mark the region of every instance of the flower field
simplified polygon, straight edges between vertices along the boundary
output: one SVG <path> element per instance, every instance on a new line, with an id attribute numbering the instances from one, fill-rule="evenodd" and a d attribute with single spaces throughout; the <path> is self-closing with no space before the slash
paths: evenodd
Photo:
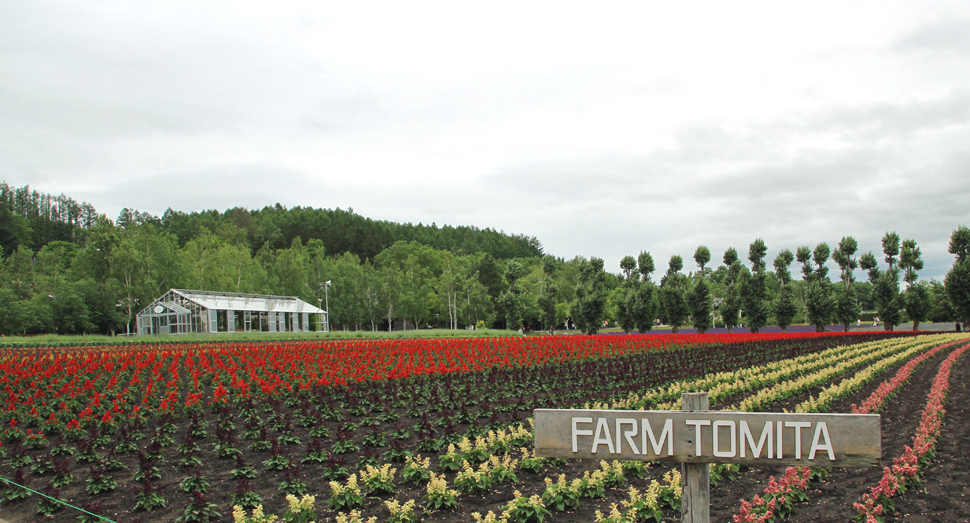
<path id="1" fill-rule="evenodd" d="M 679 521 L 679 468 L 660 463 L 571 461 L 536 458 L 532 453 L 531 410 L 550 407 L 677 409 L 682 392 L 709 391 L 713 410 L 882 413 L 884 469 L 831 470 L 713 467 L 712 514 L 717 520 L 760 521 L 790 515 L 792 521 L 894 518 L 901 514 L 918 479 L 933 469 L 932 457 L 947 440 L 941 436 L 953 376 L 965 376 L 967 338 L 956 334 L 870 333 L 728 334 L 644 336 L 575 336 L 430 340 L 369 340 L 129 344 L 110 346 L 0 348 L 0 478 L 0 518 L 9 521 L 271 521 L 277 515 L 282 521 Z"/>

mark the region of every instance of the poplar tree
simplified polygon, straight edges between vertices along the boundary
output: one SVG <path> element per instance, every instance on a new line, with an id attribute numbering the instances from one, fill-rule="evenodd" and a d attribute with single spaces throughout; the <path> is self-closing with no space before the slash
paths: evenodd
<path id="1" fill-rule="evenodd" d="M 743 285 L 742 301 L 745 312 L 745 324 L 752 333 L 756 333 L 767 324 L 769 310 L 766 286 L 766 280 L 767 276 L 764 258 L 767 252 L 767 248 L 763 240 L 759 238 L 750 244 L 748 258 L 751 263 L 751 275 Z"/>
<path id="2" fill-rule="evenodd" d="M 712 299 L 710 287 L 707 281 L 706 264 L 710 262 L 711 256 L 709 249 L 702 245 L 695 250 L 694 259 L 700 270 L 696 276 L 694 284 L 690 291 L 688 300 L 693 324 L 699 333 L 704 333 L 711 328 L 713 323 L 712 314 Z"/>
<path id="3" fill-rule="evenodd" d="M 668 264 L 668 271 L 661 280 L 660 291 L 660 297 L 668 323 L 672 329 L 672 333 L 676 333 L 681 323 L 685 321 L 690 312 L 687 300 L 687 278 L 679 272 L 683 267 L 683 258 L 678 255 L 673 255 Z"/>
<path id="4" fill-rule="evenodd" d="M 795 257 L 793 253 L 788 249 L 783 249 L 776 257 L 773 263 L 775 271 L 775 275 L 779 283 L 780 289 L 778 297 L 776 301 L 774 310 L 776 322 L 783 332 L 787 332 L 787 328 L 791 325 L 797 311 L 795 302 L 792 295 L 791 285 L 792 277 L 789 268 Z"/>
<path id="5" fill-rule="evenodd" d="M 540 320 L 546 327 L 550 334 L 554 334 L 557 326 L 556 295 L 558 290 L 551 278 L 556 266 L 556 261 L 554 257 L 546 254 L 542 259 L 541 265 L 546 283 L 541 290 L 541 294 L 537 300 L 537 304 L 540 310 Z"/>
<path id="6" fill-rule="evenodd" d="M 836 295 L 835 308 L 835 316 L 838 322 L 842 324 L 846 333 L 849 329 L 849 324 L 858 319 L 861 312 L 861 307 L 858 302 L 853 286 L 854 280 L 853 271 L 858 268 L 858 261 L 853 257 L 858 249 L 858 245 L 854 237 L 848 236 L 842 238 L 837 249 L 832 253 L 832 258 L 840 268 L 840 276 L 842 285 Z"/>
<path id="7" fill-rule="evenodd" d="M 579 265 L 579 276 L 576 288 L 576 299 L 571 308 L 574 320 L 578 328 L 586 334 L 595 334 L 601 326 L 603 321 L 606 301 L 604 263 L 600 258 L 592 257 L 588 260 L 582 260 Z"/>
<path id="8" fill-rule="evenodd" d="M 640 277 L 635 294 L 635 299 L 632 311 L 635 325 L 639 333 L 644 333 L 652 329 L 656 318 L 657 312 L 655 285 L 651 280 L 651 275 L 655 269 L 654 260 L 649 252 L 642 251 L 637 258 L 637 266 Z"/>
<path id="9" fill-rule="evenodd" d="M 802 265 L 802 273 L 806 286 L 804 298 L 807 322 L 815 326 L 817 332 L 823 332 L 833 313 L 834 303 L 831 297 L 830 289 L 831 283 L 828 277 L 828 268 L 824 266 L 830 255 L 830 248 L 827 243 L 821 241 L 812 252 L 807 246 L 799 247 L 796 253 L 796 258 Z M 814 261 L 815 267 L 811 266 Z"/>
<path id="10" fill-rule="evenodd" d="M 860 268 L 868 272 L 869 281 L 873 287 L 873 295 L 879 317 L 884 322 L 885 330 L 892 331 L 901 321 L 900 311 L 902 303 L 899 288 L 899 269 L 897 265 L 900 243 L 898 234 L 888 231 L 882 240 L 884 259 L 888 266 L 884 271 L 879 269 L 877 260 L 871 252 L 867 253 L 860 258 Z"/>
<path id="11" fill-rule="evenodd" d="M 621 297 L 617 304 L 617 320 L 623 330 L 627 333 L 629 333 L 636 328 L 636 321 L 634 313 L 640 274 L 637 270 L 637 260 L 631 256 L 625 256 L 620 262 L 621 269 L 624 276 L 624 280 L 620 289 Z"/>
<path id="12" fill-rule="evenodd" d="M 952 267 L 945 277 L 945 288 L 958 320 L 963 323 L 965 328 L 970 319 L 970 228 L 960 226 L 952 233 L 948 248 L 949 253 L 954 254 L 956 258 Z"/>
<path id="13" fill-rule="evenodd" d="M 903 241 L 900 256 L 900 267 L 903 271 L 903 279 L 907 284 L 907 288 L 904 294 L 904 306 L 907 314 L 913 322 L 913 330 L 918 330 L 919 323 L 927 318 L 931 306 L 929 292 L 925 285 L 918 281 L 918 271 L 922 270 L 924 266 L 920 250 L 915 240 L 909 239 Z"/>
<path id="14" fill-rule="evenodd" d="M 733 248 L 729 248 L 725 252 L 722 258 L 722 262 L 726 269 L 727 274 L 726 285 L 726 294 L 720 306 L 720 314 L 723 321 L 729 332 L 733 332 L 733 329 L 739 325 L 739 316 L 741 307 L 740 290 L 741 281 L 743 277 L 743 267 L 740 263 L 737 251 Z"/>

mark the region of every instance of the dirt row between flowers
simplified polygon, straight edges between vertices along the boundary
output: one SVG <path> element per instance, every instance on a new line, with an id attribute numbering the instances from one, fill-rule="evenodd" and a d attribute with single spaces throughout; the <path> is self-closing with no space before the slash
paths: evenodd
<path id="1" fill-rule="evenodd" d="M 950 378 L 950 388 L 947 396 L 945 422 L 937 443 L 937 454 L 925 471 L 920 487 L 907 491 L 896 503 L 896 514 L 885 518 L 887 522 L 904 521 L 909 523 L 970 522 L 970 353 L 959 359 L 954 366 Z"/>

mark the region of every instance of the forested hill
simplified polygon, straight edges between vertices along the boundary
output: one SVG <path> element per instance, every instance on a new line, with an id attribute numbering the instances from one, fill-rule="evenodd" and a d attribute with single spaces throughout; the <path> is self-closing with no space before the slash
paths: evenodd
<path id="1" fill-rule="evenodd" d="M 173 233 L 181 247 L 206 230 L 233 243 L 245 242 L 254 256 L 264 246 L 272 250 L 289 248 L 296 237 L 304 244 L 313 239 L 321 240 L 328 255 L 352 253 L 369 260 L 398 241 L 412 241 L 458 254 L 486 253 L 498 259 L 526 258 L 542 255 L 541 243 L 534 237 L 508 234 L 490 228 L 480 229 L 474 226 L 426 225 L 375 220 L 358 215 L 350 209 L 317 209 L 306 207 L 287 208 L 278 204 L 258 210 L 249 210 L 237 207 L 223 212 L 213 210 L 189 213 L 167 210 L 161 218 L 125 208 L 114 224 L 122 228 L 149 222 L 161 231 Z M 5 257 L 22 245 L 36 251 L 54 240 L 83 244 L 86 233 L 102 216 L 89 204 L 77 201 L 64 195 L 55 196 L 31 190 L 28 186 L 12 187 L 4 182 L 0 184 L 0 242 Z"/>
<path id="2" fill-rule="evenodd" d="M 260 210 L 230 209 L 223 213 L 212 211 L 189 214 L 168 210 L 159 221 L 161 228 L 176 235 L 181 245 L 198 235 L 203 227 L 219 235 L 244 236 L 254 254 L 265 246 L 275 250 L 289 247 L 296 237 L 304 243 L 314 238 L 322 241 L 328 254 L 352 253 L 371 260 L 383 250 L 399 241 L 416 242 L 441 250 L 462 254 L 487 253 L 498 259 L 526 258 L 543 255 L 539 239 L 523 235 L 511 235 L 488 228 L 482 229 L 472 226 L 404 224 L 367 218 L 357 214 L 352 210 L 299 207 L 287 208 L 278 204 Z M 124 212 L 118 221 L 126 219 Z"/>

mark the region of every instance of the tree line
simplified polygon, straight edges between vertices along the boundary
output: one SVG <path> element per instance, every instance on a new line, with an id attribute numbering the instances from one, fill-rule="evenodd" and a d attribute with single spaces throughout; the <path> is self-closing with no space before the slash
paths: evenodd
<path id="1" fill-rule="evenodd" d="M 113 222 L 86 205 L 4 185 L 0 187 L 0 231 L 20 231 L 5 237 L 0 294 L 0 334 L 76 333 L 114 333 L 134 330 L 135 314 L 170 288 L 296 296 L 316 305 L 328 300 L 334 328 L 366 330 L 487 327 L 557 330 L 566 325 L 594 334 L 608 322 L 627 331 L 647 332 L 660 322 L 676 329 L 688 323 L 703 332 L 715 326 L 759 328 L 805 323 L 817 326 L 855 323 L 865 310 L 873 310 L 890 330 L 902 322 L 970 320 L 970 233 L 965 226 L 954 230 L 949 249 L 957 258 L 944 283 L 919 280 L 923 257 L 915 241 L 886 233 L 880 254 L 860 253 L 853 237 L 843 237 L 833 250 L 827 243 L 778 251 L 769 268 L 767 246 L 760 238 L 749 245 L 745 259 L 733 247 L 722 254 L 720 266 L 711 267 L 712 253 L 700 245 L 692 256 L 697 268 L 685 273 L 684 257 L 673 255 L 656 285 L 654 260 L 648 251 L 622 258 L 617 274 L 606 270 L 602 259 L 577 257 L 569 261 L 544 254 L 535 237 L 511 236 L 485 228 L 389 224 L 360 217 L 351 211 L 274 207 L 253 211 L 238 209 L 185 214 L 169 211 L 161 218 L 127 209 Z M 54 235 L 36 234 L 35 224 L 60 223 Z M 354 247 L 358 238 L 374 237 L 376 243 Z M 829 275 L 830 260 L 840 271 Z M 794 263 L 801 277 L 791 275 Z"/>
<path id="2" fill-rule="evenodd" d="M 683 275 L 684 261 L 680 255 L 673 255 L 657 287 L 650 279 L 655 267 L 649 252 L 641 252 L 637 258 L 626 256 L 621 260 L 622 280 L 620 286 L 610 292 L 608 301 L 592 315 L 576 322 L 585 330 L 595 331 L 601 318 L 609 316 L 609 303 L 614 304 L 612 315 L 625 331 L 647 332 L 658 321 L 671 326 L 674 331 L 688 322 L 701 333 L 720 325 L 730 330 L 744 325 L 754 333 L 769 325 L 776 325 L 784 331 L 795 322 L 811 324 L 820 332 L 833 323 L 845 329 L 861 320 L 864 310 L 873 311 L 888 331 L 908 320 L 916 330 L 923 321 L 966 321 L 970 315 L 970 254 L 970 231 L 964 226 L 953 232 L 949 251 L 958 257 L 945 282 L 919 280 L 919 271 L 923 269 L 922 253 L 914 239 L 901 240 L 896 232 L 887 232 L 882 239 L 882 253 L 858 253 L 858 242 L 851 236 L 842 237 L 834 250 L 827 243 L 780 250 L 772 261 L 773 271 L 769 271 L 767 263 L 768 248 L 763 240 L 757 239 L 749 245 L 745 264 L 735 248 L 724 251 L 721 265 L 714 269 L 707 267 L 713 257 L 706 246 L 699 246 L 692 257 L 698 269 Z M 839 268 L 834 280 L 829 273 L 829 260 Z M 866 282 L 857 280 L 856 270 L 864 270 Z M 800 281 L 792 278 L 793 263 L 801 275 Z"/>

